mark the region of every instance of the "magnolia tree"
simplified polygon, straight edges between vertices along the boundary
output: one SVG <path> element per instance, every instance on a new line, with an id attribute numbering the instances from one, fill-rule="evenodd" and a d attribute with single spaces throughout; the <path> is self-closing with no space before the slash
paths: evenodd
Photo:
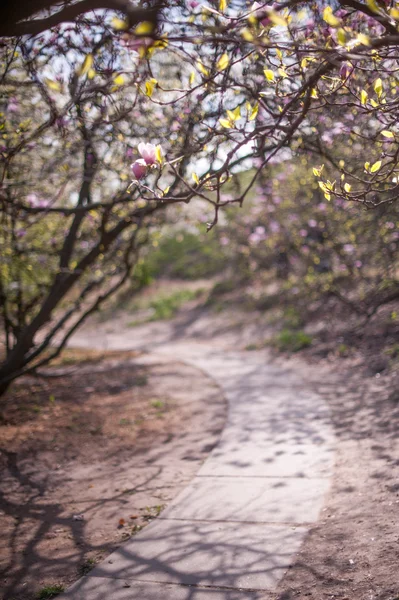
<path id="1" fill-rule="evenodd" d="M 0 301 L 4 328 L 5 359 L 0 369 L 0 391 L 4 391 L 14 378 L 37 369 L 56 355 L 83 320 L 128 279 L 137 262 L 137 252 L 155 226 L 163 221 L 166 207 L 199 198 L 211 208 L 208 229 L 217 225 L 220 210 L 231 203 L 241 205 L 271 164 L 286 163 L 295 155 L 306 153 L 311 157 L 314 182 L 326 202 L 357 202 L 369 208 L 394 202 L 398 188 L 397 66 L 399 9 L 387 2 L 349 0 L 332 4 L 288 1 L 247 5 L 240 1 L 147 3 L 78 1 L 61 3 L 40 0 L 7 8 L 1 29 L 2 140 Z"/>
<path id="2" fill-rule="evenodd" d="M 313 307 L 324 306 L 329 295 L 338 298 L 364 319 L 373 316 L 378 308 L 399 298 L 397 279 L 399 236 L 397 225 L 399 217 L 397 205 L 383 204 L 374 210 L 359 210 L 358 205 L 343 200 L 327 201 L 313 174 L 312 156 L 303 155 L 272 167 L 260 179 L 252 195 L 248 198 L 239 216 L 234 209 L 226 210 L 226 217 L 216 230 L 225 258 L 225 264 L 234 267 L 234 277 L 244 283 L 257 295 L 264 298 L 265 288 L 274 291 L 263 302 L 268 308 L 275 303 L 308 307 L 314 300 Z"/>

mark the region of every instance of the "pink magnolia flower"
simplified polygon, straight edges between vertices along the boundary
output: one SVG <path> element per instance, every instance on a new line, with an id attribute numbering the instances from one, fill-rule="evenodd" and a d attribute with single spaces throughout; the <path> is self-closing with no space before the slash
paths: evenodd
<path id="1" fill-rule="evenodd" d="M 11 97 L 7 106 L 8 113 L 9 112 L 18 112 L 19 107 L 17 98 L 13 97 Z"/>
<path id="2" fill-rule="evenodd" d="M 145 160 L 143 159 L 137 159 L 131 166 L 134 176 L 139 180 L 143 178 L 146 174 L 147 170 L 147 164 Z"/>
<path id="3" fill-rule="evenodd" d="M 124 44 L 128 49 L 138 53 L 144 52 L 151 47 L 154 42 L 152 38 L 148 37 L 132 37 L 128 34 L 126 34 L 122 37 Z"/>
<path id="4" fill-rule="evenodd" d="M 154 144 L 148 143 L 140 143 L 138 146 L 138 150 L 140 154 L 144 160 L 147 165 L 154 165 L 157 161 L 156 151 L 156 147 Z M 161 150 L 161 155 L 162 153 L 162 148 Z"/>
<path id="5" fill-rule="evenodd" d="M 352 73 L 354 69 L 354 68 L 352 64 L 348 62 L 344 62 L 341 66 L 339 73 L 340 77 L 342 80 L 346 80 Z"/>
<path id="6" fill-rule="evenodd" d="M 252 4 L 250 11 L 254 14 L 254 16 L 258 19 L 259 19 L 262 25 L 265 26 L 269 25 L 271 22 L 267 14 L 264 3 L 263 5 L 256 1 Z"/>

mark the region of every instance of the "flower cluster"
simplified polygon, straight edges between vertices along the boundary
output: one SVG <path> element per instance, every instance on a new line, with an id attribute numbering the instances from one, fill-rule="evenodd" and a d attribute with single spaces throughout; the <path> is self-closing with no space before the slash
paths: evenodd
<path id="1" fill-rule="evenodd" d="M 145 177 L 149 168 L 159 165 L 163 165 L 163 151 L 161 145 L 156 145 L 149 143 L 140 143 L 138 146 L 138 151 L 142 158 L 136 160 L 131 166 L 133 174 L 137 180 L 139 180 Z"/>

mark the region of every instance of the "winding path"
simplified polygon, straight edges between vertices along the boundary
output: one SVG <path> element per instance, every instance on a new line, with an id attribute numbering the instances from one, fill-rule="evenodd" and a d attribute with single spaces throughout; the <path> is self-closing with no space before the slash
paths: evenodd
<path id="1" fill-rule="evenodd" d="M 181 359 L 203 370 L 214 378 L 224 391 L 229 403 L 227 421 L 220 440 L 191 483 L 154 522 L 108 557 L 85 577 L 76 582 L 61 599 L 68 600 L 270 600 L 278 583 L 293 560 L 311 524 L 317 520 L 329 487 L 333 465 L 334 437 L 327 407 L 319 396 L 305 388 L 298 375 L 267 363 L 262 352 L 230 352 L 203 342 L 190 341 L 159 343 L 156 355 L 149 354 L 143 361 Z"/>

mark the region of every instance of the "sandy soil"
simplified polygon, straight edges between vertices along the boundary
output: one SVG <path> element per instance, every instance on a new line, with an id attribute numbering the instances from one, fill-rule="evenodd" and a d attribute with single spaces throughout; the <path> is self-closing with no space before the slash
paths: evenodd
<path id="1" fill-rule="evenodd" d="M 191 479 L 216 442 L 223 427 L 226 409 L 224 399 L 215 383 L 201 372 L 182 363 L 172 362 L 167 365 L 142 365 L 134 352 L 72 352 L 51 372 L 65 375 L 44 380 L 26 378 L 13 385 L 1 406 L 0 430 L 0 597 L 6 600 L 30 600 L 45 586 L 56 584 L 67 585 L 89 570 L 123 541 L 133 535 L 154 518 Z M 75 360 L 80 360 L 81 366 L 77 369 Z"/>

